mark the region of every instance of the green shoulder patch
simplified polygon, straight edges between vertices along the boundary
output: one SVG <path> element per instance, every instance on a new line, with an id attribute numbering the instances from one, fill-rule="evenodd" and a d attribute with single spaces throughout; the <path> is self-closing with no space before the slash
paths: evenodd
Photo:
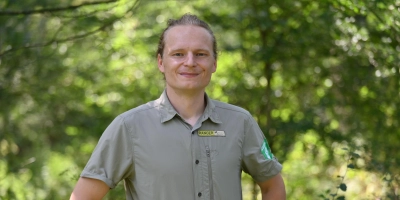
<path id="1" fill-rule="evenodd" d="M 266 159 L 273 159 L 274 157 L 271 151 L 267 141 L 265 138 L 261 148 L 261 152 L 265 158 Z"/>

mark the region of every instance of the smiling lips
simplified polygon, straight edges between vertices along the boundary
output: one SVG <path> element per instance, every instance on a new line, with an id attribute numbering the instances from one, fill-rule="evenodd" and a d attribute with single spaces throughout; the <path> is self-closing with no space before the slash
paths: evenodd
<path id="1" fill-rule="evenodd" d="M 199 73 L 189 72 L 183 72 L 179 73 L 179 74 L 185 77 L 192 78 L 190 77 L 194 77 L 198 75 L 199 75 Z"/>

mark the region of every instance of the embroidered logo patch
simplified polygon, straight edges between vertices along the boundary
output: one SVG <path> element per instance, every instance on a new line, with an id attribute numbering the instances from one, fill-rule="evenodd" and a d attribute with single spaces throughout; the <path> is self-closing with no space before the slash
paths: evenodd
<path id="1" fill-rule="evenodd" d="M 273 155 L 268 144 L 266 139 L 265 138 L 263 144 L 261 148 L 261 152 L 265 158 L 266 159 L 273 159 L 274 156 Z"/>
<path id="2" fill-rule="evenodd" d="M 202 137 L 224 137 L 226 136 L 224 131 L 214 131 L 209 130 L 205 131 L 198 131 L 198 135 Z"/>

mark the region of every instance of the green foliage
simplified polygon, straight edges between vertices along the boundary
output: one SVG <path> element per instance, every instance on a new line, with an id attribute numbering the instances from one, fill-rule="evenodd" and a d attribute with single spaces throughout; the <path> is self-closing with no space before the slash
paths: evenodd
<path id="1" fill-rule="evenodd" d="M 341 189 L 339 190 L 346 191 L 347 189 L 347 188 L 346 184 L 342 183 L 341 183 L 339 187 Z"/>
<path id="2" fill-rule="evenodd" d="M 257 0 L 235 1 L 101 1 L 58 1 L 32 0 L 23 2 L 7 0 L 0 2 L 0 199 L 66 199 L 103 131 L 115 116 L 131 108 L 158 97 L 165 83 L 156 66 L 155 53 L 159 35 L 169 18 L 175 18 L 187 12 L 197 14 L 211 24 L 219 43 L 218 68 L 207 91 L 211 97 L 246 108 L 253 114 L 267 138 L 274 153 L 284 165 L 283 175 L 287 184 L 288 199 L 313 199 L 319 195 L 322 199 L 369 198 L 373 196 L 390 199 L 398 198 L 400 156 L 397 150 L 400 139 L 400 31 L 400 1 L 360 1 L 338 0 L 308 1 L 263 1 Z M 355 184 L 364 189 L 371 185 L 382 186 L 380 192 L 357 194 Z M 123 199 L 123 184 L 108 194 L 107 199 Z M 244 176 L 244 188 L 255 192 L 248 177 Z M 367 181 L 366 177 L 378 176 L 377 181 Z M 335 184 L 337 191 L 330 190 L 322 191 Z M 338 184 L 331 179 L 340 173 Z M 341 147 L 347 147 L 343 153 Z"/>
<path id="3" fill-rule="evenodd" d="M 344 196 L 340 196 L 335 199 L 337 200 L 345 200 L 345 197 Z"/>

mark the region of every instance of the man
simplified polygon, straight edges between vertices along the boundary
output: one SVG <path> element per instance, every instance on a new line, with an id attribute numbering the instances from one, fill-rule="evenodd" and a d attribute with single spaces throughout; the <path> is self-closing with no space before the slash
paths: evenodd
<path id="1" fill-rule="evenodd" d="M 120 180 L 124 180 L 127 199 L 146 200 L 192 200 L 196 199 L 227 200 L 241 199 L 241 170 L 249 173 L 257 182 L 261 189 L 263 199 L 281 200 L 285 198 L 285 187 L 280 172 L 282 167 L 276 160 L 272 154 L 262 132 L 250 114 L 242 108 L 212 100 L 205 94 L 205 89 L 217 67 L 216 41 L 212 31 L 207 24 L 193 15 L 187 14 L 176 20 L 170 20 L 167 27 L 161 35 L 158 50 L 158 67 L 165 77 L 166 87 L 160 98 L 123 113 L 112 122 L 102 135 L 72 194 L 70 199 L 102 199 L 110 188 L 114 188 Z"/>

